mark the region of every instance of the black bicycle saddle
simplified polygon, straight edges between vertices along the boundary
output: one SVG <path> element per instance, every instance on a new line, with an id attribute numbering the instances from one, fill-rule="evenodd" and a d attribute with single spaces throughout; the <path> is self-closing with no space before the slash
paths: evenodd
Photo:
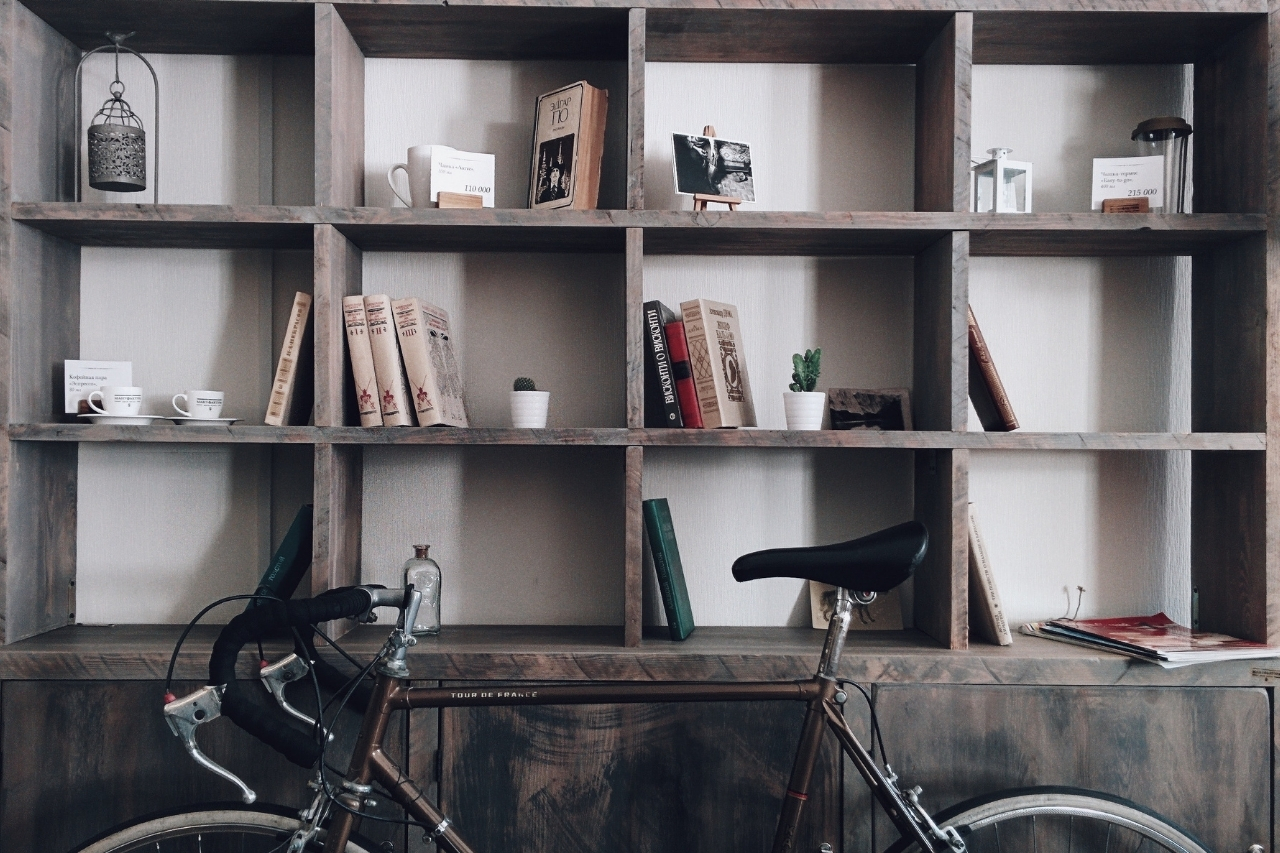
<path id="1" fill-rule="evenodd" d="M 812 580 L 859 592 L 886 592 L 907 580 L 919 565 L 927 552 L 928 534 L 924 525 L 917 521 L 910 521 L 850 541 L 822 546 L 772 549 L 749 553 L 738 558 L 732 566 L 733 577 L 739 582 L 772 577 L 788 577 Z"/>

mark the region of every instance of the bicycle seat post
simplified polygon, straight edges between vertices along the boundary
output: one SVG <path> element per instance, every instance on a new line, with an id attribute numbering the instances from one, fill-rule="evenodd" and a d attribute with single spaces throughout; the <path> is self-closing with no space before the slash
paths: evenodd
<path id="1" fill-rule="evenodd" d="M 852 616 L 854 603 L 850 592 L 843 588 L 837 588 L 837 597 L 835 611 L 830 620 L 827 635 L 819 662 L 818 676 L 831 681 L 837 679 L 840 659 Z"/>

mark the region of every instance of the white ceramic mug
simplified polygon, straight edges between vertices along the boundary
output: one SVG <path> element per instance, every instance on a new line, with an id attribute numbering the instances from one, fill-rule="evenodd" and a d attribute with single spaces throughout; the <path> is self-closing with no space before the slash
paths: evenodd
<path id="1" fill-rule="evenodd" d="M 398 163 L 391 167 L 386 175 L 394 195 L 408 207 L 425 208 L 430 206 L 431 155 L 432 145 L 424 144 L 409 148 L 407 152 L 407 163 Z M 404 170 L 410 187 L 408 200 L 397 189 L 394 175 L 399 170 Z"/>
<path id="2" fill-rule="evenodd" d="M 135 416 L 139 414 L 142 403 L 143 389 L 139 387 L 125 386 L 104 386 L 100 389 L 89 393 L 87 400 L 89 406 L 95 413 L 116 416 Z M 95 396 L 100 399 L 101 405 L 95 404 Z"/>
<path id="3" fill-rule="evenodd" d="M 172 399 L 173 408 L 185 417 L 197 419 L 216 419 L 220 416 L 224 402 L 224 392 L 211 390 L 191 390 L 183 393 L 176 394 Z M 185 410 L 178 405 L 178 399 L 182 399 L 189 409 Z"/>

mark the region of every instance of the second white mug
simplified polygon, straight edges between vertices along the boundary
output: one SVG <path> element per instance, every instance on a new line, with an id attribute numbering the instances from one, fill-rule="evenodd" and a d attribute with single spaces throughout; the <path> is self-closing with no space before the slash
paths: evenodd
<path id="1" fill-rule="evenodd" d="M 431 206 L 431 150 L 433 146 L 428 143 L 409 148 L 407 152 L 407 163 L 394 164 L 388 172 L 388 181 L 395 196 L 403 202 L 407 207 L 424 208 Z M 409 199 L 400 194 L 393 177 L 397 170 L 403 170 L 406 174 L 409 186 Z"/>
<path id="2" fill-rule="evenodd" d="M 141 408 L 143 391 L 142 387 L 126 386 L 104 386 L 99 390 L 90 392 L 87 399 L 89 407 L 96 413 L 114 416 L 135 416 L 139 414 Z"/>
<path id="3" fill-rule="evenodd" d="M 216 419 L 220 417 L 224 401 L 224 392 L 209 390 L 192 390 L 177 394 L 172 399 L 173 408 L 183 416 L 196 419 Z M 180 398 L 188 406 L 186 411 L 178 403 Z"/>

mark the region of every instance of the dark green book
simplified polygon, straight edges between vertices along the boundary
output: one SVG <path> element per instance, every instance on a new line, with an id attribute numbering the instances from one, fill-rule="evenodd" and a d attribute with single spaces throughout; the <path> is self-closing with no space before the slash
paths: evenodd
<path id="1" fill-rule="evenodd" d="M 312 535 L 313 505 L 308 504 L 301 507 L 287 532 L 283 538 L 256 589 L 254 594 L 269 595 L 285 600 L 290 599 L 312 561 Z M 259 600 L 249 600 L 248 608 L 255 606 Z"/>
<path id="2" fill-rule="evenodd" d="M 693 618 L 670 510 L 666 498 L 643 500 L 642 505 L 645 528 L 657 576 L 671 637 L 674 640 L 684 640 L 694 629 Z"/>

